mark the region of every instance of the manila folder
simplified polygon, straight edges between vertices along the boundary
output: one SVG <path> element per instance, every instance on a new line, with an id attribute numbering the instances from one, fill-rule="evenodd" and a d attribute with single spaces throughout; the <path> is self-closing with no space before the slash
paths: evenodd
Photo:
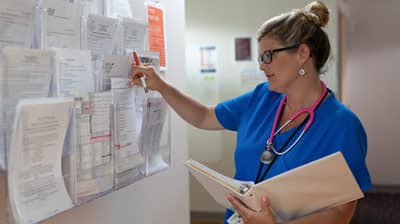
<path id="1" fill-rule="evenodd" d="M 291 220 L 303 216 L 307 215 L 320 210 L 337 206 L 362 198 L 364 195 L 354 177 L 341 152 L 337 152 L 281 174 L 259 183 L 252 187 L 246 195 L 253 198 L 259 203 L 262 195 L 266 195 L 269 199 L 271 208 L 278 219 L 285 221 Z"/>
<path id="2" fill-rule="evenodd" d="M 298 167 L 259 183 L 255 185 L 250 182 L 240 181 L 224 176 L 209 168 L 193 160 L 189 160 L 185 163 L 194 176 L 213 197 L 217 202 L 227 208 L 231 207 L 225 197 L 226 193 L 230 192 L 244 203 L 248 207 L 256 211 L 260 210 L 261 199 L 264 195 L 269 198 L 270 206 L 278 221 L 287 221 L 313 213 L 324 209 L 333 207 L 353 201 L 363 197 L 363 193 L 359 187 L 341 152 L 337 152 Z M 241 194 L 239 187 L 244 185 L 248 186 L 249 190 Z"/>
<path id="3" fill-rule="evenodd" d="M 185 162 L 185 164 L 191 173 L 203 187 L 204 187 L 217 203 L 226 208 L 232 209 L 230 202 L 226 199 L 226 195 L 229 193 L 233 194 L 236 197 L 241 200 L 246 204 L 246 200 L 254 200 L 250 198 L 245 198 L 245 194 L 241 193 L 242 188 L 248 189 L 255 184 L 252 182 L 240 181 L 223 175 L 194 160 L 190 159 Z"/>

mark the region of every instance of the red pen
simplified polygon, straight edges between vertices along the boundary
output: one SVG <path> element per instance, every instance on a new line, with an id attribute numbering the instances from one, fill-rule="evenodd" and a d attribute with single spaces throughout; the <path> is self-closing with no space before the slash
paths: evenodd
<path id="1" fill-rule="evenodd" d="M 148 92 L 145 76 L 143 73 L 138 73 L 138 75 L 140 78 L 142 85 L 144 89 L 145 93 L 149 93 Z M 132 54 L 135 65 L 138 66 L 140 65 L 140 60 L 135 50 L 134 52 L 133 50 Z"/>

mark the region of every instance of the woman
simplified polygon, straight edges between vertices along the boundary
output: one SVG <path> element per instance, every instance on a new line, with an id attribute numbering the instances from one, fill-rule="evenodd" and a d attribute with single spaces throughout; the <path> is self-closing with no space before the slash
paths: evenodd
<path id="1" fill-rule="evenodd" d="M 371 188 L 371 182 L 365 162 L 367 142 L 365 131 L 356 115 L 337 100 L 333 92 L 320 81 L 319 75 L 330 54 L 330 46 L 328 36 L 321 28 L 327 25 L 329 18 L 329 10 L 321 1 L 315 1 L 304 8 L 293 10 L 270 19 L 261 26 L 258 36 L 259 52 L 259 67 L 264 73 L 269 82 L 258 85 L 254 90 L 232 99 L 222 102 L 215 106 L 205 106 L 185 95 L 160 78 L 151 67 L 142 66 L 134 67 L 132 74 L 134 85 L 141 85 L 137 73 L 144 72 L 147 76 L 147 84 L 149 88 L 159 91 L 172 108 L 185 120 L 198 128 L 214 130 L 229 129 L 237 132 L 237 142 L 235 153 L 236 179 L 259 182 L 309 162 L 338 151 L 342 152 L 358 183 L 363 190 Z M 291 223 L 349 223 L 356 207 L 357 200 L 349 203 L 293 220 Z M 246 224 L 261 223 L 276 223 L 268 204 L 268 200 L 265 196 L 261 202 L 263 210 L 257 213 L 247 208 L 238 200 L 231 195 L 226 196 Z M 306 112 L 294 117 L 301 109 L 313 107 L 314 116 L 309 116 Z M 226 220 L 232 215 L 232 211 L 227 210 Z"/>

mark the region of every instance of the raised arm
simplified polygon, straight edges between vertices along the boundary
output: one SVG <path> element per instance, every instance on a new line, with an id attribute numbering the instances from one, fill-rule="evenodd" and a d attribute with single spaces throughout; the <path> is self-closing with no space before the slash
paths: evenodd
<path id="1" fill-rule="evenodd" d="M 146 76 L 146 80 L 147 88 L 158 91 L 164 98 L 167 102 L 183 119 L 192 125 L 196 127 L 201 129 L 216 130 L 220 130 L 224 129 L 218 121 L 215 114 L 214 106 L 210 106 L 204 105 L 195 100 L 189 96 L 183 93 L 161 78 L 156 72 L 152 66 L 146 65 L 140 66 L 133 66 L 131 77 L 132 77 L 132 85 L 142 86 L 139 76 L 140 73 L 144 73 Z"/>

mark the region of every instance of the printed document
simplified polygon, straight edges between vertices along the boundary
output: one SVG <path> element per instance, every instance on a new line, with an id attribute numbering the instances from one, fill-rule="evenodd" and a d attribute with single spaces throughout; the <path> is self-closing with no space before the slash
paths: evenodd
<path id="1" fill-rule="evenodd" d="M 167 163 L 163 157 L 163 152 L 161 149 L 162 139 L 163 131 L 163 127 L 166 123 L 167 107 L 166 102 L 160 97 L 148 97 L 143 117 L 143 121 L 141 130 L 142 148 L 146 155 L 146 174 L 149 175 L 164 169 L 168 167 Z"/>
<path id="2" fill-rule="evenodd" d="M 115 162 L 116 182 L 117 186 L 121 180 L 126 180 L 130 177 L 134 177 L 131 172 L 126 172 L 143 164 L 144 160 L 139 150 L 139 128 L 136 122 L 135 93 L 135 89 L 129 86 L 129 79 L 125 78 L 112 78 L 112 89 L 114 109 L 114 130 L 113 134 L 115 154 Z"/>
<path id="3" fill-rule="evenodd" d="M 81 24 L 82 6 L 79 4 L 75 4 L 69 3 L 65 1 L 59 0 L 43 0 L 42 5 L 45 11 L 43 16 L 44 18 L 44 47 L 47 48 L 52 47 L 65 48 L 80 49 L 81 45 Z"/>
<path id="4" fill-rule="evenodd" d="M 3 52 L 5 57 L 5 70 L 3 75 L 4 93 L 5 108 L 14 110 L 19 98 L 47 97 L 50 90 L 50 83 L 53 70 L 53 59 L 54 53 L 49 51 L 45 51 L 33 49 L 15 48 L 10 48 L 6 47 Z"/>
<path id="5" fill-rule="evenodd" d="M 86 50 L 82 50 L 66 49 L 59 48 L 55 49 L 56 55 L 57 77 L 57 96 L 66 96 L 81 97 L 86 95 L 90 92 L 94 92 L 94 79 L 92 73 L 92 67 L 91 56 L 90 51 Z"/>
<path id="6" fill-rule="evenodd" d="M 144 64 L 150 64 L 157 70 L 155 71 L 160 71 L 160 61 L 159 52 L 149 51 L 137 51 L 137 52 L 139 56 L 140 62 Z"/>
<path id="7" fill-rule="evenodd" d="M 76 195 L 75 200 L 80 202 L 85 200 L 87 197 L 111 190 L 113 186 L 113 163 L 111 151 L 111 141 L 110 128 L 98 132 L 97 135 L 92 132 L 92 122 L 100 122 L 96 120 L 103 118 L 102 116 L 92 119 L 97 107 L 103 110 L 98 103 L 95 105 L 89 101 L 87 102 L 81 102 L 76 119 L 77 119 L 78 147 L 76 155 L 77 169 Z M 105 122 L 110 122 L 109 118 L 102 121 Z"/>
<path id="8" fill-rule="evenodd" d="M 17 108 L 16 117 L 14 124 L 14 130 L 9 154 L 8 169 L 8 186 L 10 201 L 10 206 L 14 217 L 17 223 L 35 223 L 61 212 L 74 206 L 65 186 L 62 170 L 62 161 L 63 147 L 69 124 L 73 100 L 69 98 L 43 98 L 41 99 L 30 99 L 20 101 Z"/>
<path id="9" fill-rule="evenodd" d="M 0 10 L 0 50 L 7 46 L 13 46 L 29 48 L 33 46 L 34 32 L 34 17 L 33 12 L 36 1 L 32 0 L 2 0 Z"/>
<path id="10" fill-rule="evenodd" d="M 90 14 L 97 15 L 101 15 L 103 14 L 104 6 L 103 0 L 81 0 L 78 2 L 84 6 L 83 12 L 84 11 L 83 15 L 86 16 Z"/>
<path id="11" fill-rule="evenodd" d="M 279 223 L 295 219 L 321 210 L 338 206 L 361 198 L 364 196 L 341 152 L 337 152 L 288 171 L 259 183 L 255 184 L 248 181 L 242 181 L 227 177 L 193 160 L 188 160 L 185 164 L 191 173 L 219 204 L 227 208 L 231 209 L 231 205 L 225 197 L 227 193 L 231 193 L 245 204 L 248 208 L 258 211 L 261 209 L 260 204 L 262 196 L 268 196 L 272 210 Z"/>
<path id="12" fill-rule="evenodd" d="M 53 64 L 54 53 L 50 51 L 45 51 L 33 49 L 13 48 L 6 47 L 3 51 L 5 59 L 4 63 L 3 86 L 3 109 L 6 133 L 6 148 L 8 148 L 12 131 L 12 122 L 14 118 L 15 109 L 19 99 L 45 97 L 49 96 L 51 79 L 53 72 Z"/>
<path id="13" fill-rule="evenodd" d="M 124 49 L 143 50 L 147 49 L 146 48 L 147 32 L 147 27 L 145 24 L 138 21 L 132 19 L 124 18 L 122 22 L 122 44 Z"/>
<path id="14" fill-rule="evenodd" d="M 118 20 L 116 19 L 106 17 L 97 15 L 89 15 L 87 19 L 87 48 L 95 55 L 111 55 L 115 46 L 117 40 L 117 36 Z"/>
<path id="15" fill-rule="evenodd" d="M 162 70 L 166 70 L 167 66 L 166 44 L 165 21 L 164 17 L 165 13 L 164 6 L 158 2 L 153 1 L 149 1 L 146 5 L 147 9 L 147 15 L 148 35 L 148 50 L 153 51 L 159 52 L 160 56 L 160 65 Z"/>
<path id="16" fill-rule="evenodd" d="M 121 18 L 125 17 L 132 18 L 133 14 L 132 12 L 132 8 L 133 0 L 105 0 L 105 15 L 109 17 L 116 18 Z"/>
<path id="17" fill-rule="evenodd" d="M 110 135 L 111 131 L 110 126 L 110 116 L 112 100 L 112 95 L 111 91 L 109 91 L 105 92 L 91 93 L 89 97 L 92 105 L 94 109 L 93 108 L 93 113 L 91 119 L 91 131 L 92 135 L 99 136 L 106 135 Z"/>
<path id="18" fill-rule="evenodd" d="M 102 74 L 100 78 L 101 82 L 100 86 L 103 91 L 106 90 L 110 90 L 111 88 L 111 78 L 125 78 L 123 79 L 129 78 L 131 71 L 131 66 L 132 68 L 131 62 L 129 56 L 120 56 L 106 55 L 103 57 L 102 66 Z"/>

